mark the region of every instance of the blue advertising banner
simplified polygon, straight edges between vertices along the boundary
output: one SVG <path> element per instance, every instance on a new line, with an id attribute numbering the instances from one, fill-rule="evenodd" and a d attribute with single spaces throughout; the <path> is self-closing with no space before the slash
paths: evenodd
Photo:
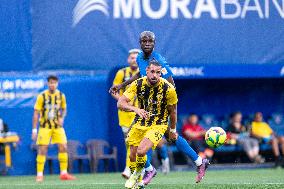
<path id="1" fill-rule="evenodd" d="M 138 39 L 139 33 L 145 30 L 153 30 L 156 35 L 156 50 L 162 54 L 168 61 L 172 65 L 217 64 L 264 64 L 271 63 L 271 65 L 284 62 L 284 40 L 283 36 L 284 26 L 284 2 L 280 0 L 161 0 L 154 1 L 148 0 L 45 0 L 32 0 L 33 38 L 33 66 L 34 70 L 54 69 L 109 70 L 115 67 L 124 65 L 128 50 L 135 47 L 139 47 Z"/>
<path id="2" fill-rule="evenodd" d="M 30 6 L 30 0 L 1 0 L 0 5 L 0 71 L 27 71 L 32 70 L 32 57 L 31 53 L 32 45 L 31 21 Z"/>
<path id="3" fill-rule="evenodd" d="M 46 80 L 41 77 L 37 76 L 12 76 L 8 77 L 0 77 L 0 107 L 2 108 L 29 107 L 33 107 L 35 100 L 35 99 L 39 92 L 43 90 L 45 87 L 45 81 Z"/>
<path id="4" fill-rule="evenodd" d="M 280 78 L 284 77 L 284 63 L 273 64 L 267 63 L 265 64 L 203 64 L 181 65 L 172 65 L 171 69 L 174 75 L 174 78 L 182 79 L 193 78 L 205 79 L 216 78 Z"/>

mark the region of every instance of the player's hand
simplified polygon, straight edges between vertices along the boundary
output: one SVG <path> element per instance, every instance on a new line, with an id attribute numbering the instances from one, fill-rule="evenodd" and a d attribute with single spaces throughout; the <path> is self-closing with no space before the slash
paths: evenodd
<path id="1" fill-rule="evenodd" d="M 61 117 L 59 117 L 58 120 L 58 124 L 61 126 L 63 126 L 64 122 L 64 119 Z"/>
<path id="2" fill-rule="evenodd" d="M 109 89 L 109 93 L 115 94 L 119 92 L 119 91 L 122 87 L 122 85 L 114 85 Z"/>
<path id="3" fill-rule="evenodd" d="M 36 141 L 37 137 L 37 133 L 36 132 L 32 132 L 32 137 L 31 137 L 33 141 Z"/>
<path id="4" fill-rule="evenodd" d="M 178 133 L 176 132 L 169 132 L 169 140 L 172 141 L 176 141 L 178 137 Z"/>
<path id="5" fill-rule="evenodd" d="M 135 113 L 137 113 L 141 118 L 148 119 L 149 117 L 149 113 L 143 109 L 141 109 L 137 108 L 136 110 L 135 108 Z"/>

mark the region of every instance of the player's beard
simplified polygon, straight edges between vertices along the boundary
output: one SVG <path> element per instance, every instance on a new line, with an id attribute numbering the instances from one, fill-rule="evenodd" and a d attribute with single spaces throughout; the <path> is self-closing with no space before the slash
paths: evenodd
<path id="1" fill-rule="evenodd" d="M 152 86 L 156 85 L 159 81 L 159 79 L 157 78 L 153 79 L 149 78 L 148 80 L 149 82 Z"/>

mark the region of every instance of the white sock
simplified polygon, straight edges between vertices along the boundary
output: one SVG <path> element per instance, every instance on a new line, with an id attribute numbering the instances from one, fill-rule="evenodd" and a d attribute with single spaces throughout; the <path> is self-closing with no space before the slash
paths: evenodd
<path id="1" fill-rule="evenodd" d="M 37 176 L 43 176 L 43 172 L 39 172 L 38 171 Z"/>
<path id="2" fill-rule="evenodd" d="M 202 159 L 199 155 L 197 159 L 197 160 L 194 161 L 196 165 L 196 166 L 200 166 L 202 163 Z"/>
<path id="3" fill-rule="evenodd" d="M 63 170 L 63 172 L 62 170 L 60 174 L 67 174 L 67 170 Z"/>
<path id="4" fill-rule="evenodd" d="M 146 171 L 149 172 L 147 171 L 152 171 L 153 170 L 153 166 L 151 165 L 149 167 L 145 168 Z"/>

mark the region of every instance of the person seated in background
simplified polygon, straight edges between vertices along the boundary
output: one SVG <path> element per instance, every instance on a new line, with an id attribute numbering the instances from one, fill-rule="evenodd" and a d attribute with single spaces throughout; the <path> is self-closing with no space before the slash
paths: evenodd
<path id="1" fill-rule="evenodd" d="M 284 144 L 283 146 L 284 142 L 284 118 L 282 114 L 273 114 L 272 117 L 270 124 L 271 128 L 273 129 L 275 134 L 278 139 L 280 144 L 281 144 L 281 150 L 283 154 L 284 150 Z M 282 163 L 282 167 L 284 167 L 284 163 Z M 282 161 L 284 161 L 284 158 L 282 158 Z"/>
<path id="2" fill-rule="evenodd" d="M 267 123 L 263 121 L 263 116 L 261 112 L 260 112 L 255 113 L 255 114 L 253 122 L 251 124 L 251 135 L 256 138 L 260 140 L 261 143 L 266 143 L 271 145 L 272 146 L 272 150 L 275 157 L 275 165 L 276 167 L 281 165 L 282 164 L 283 166 L 283 162 L 282 159 L 280 155 L 279 145 L 279 141 L 275 134 L 271 128 Z M 281 144 L 283 147 L 284 143 Z M 283 154 L 284 154 L 283 150 L 282 153 Z"/>
<path id="3" fill-rule="evenodd" d="M 3 119 L 0 118 L 0 137 L 5 137 L 7 132 L 9 131 L 8 126 L 3 120 Z M 2 142 L 0 145 L 0 154 L 3 155 L 4 153 L 4 145 Z"/>
<path id="4" fill-rule="evenodd" d="M 206 131 L 202 126 L 198 124 L 199 120 L 198 116 L 195 114 L 191 114 L 188 118 L 187 122 L 183 125 L 182 129 L 182 133 L 185 139 L 190 143 L 194 150 L 198 152 L 199 156 L 200 156 L 203 158 L 212 158 L 213 154 L 214 154 L 213 150 L 210 149 L 206 147 L 205 141 L 204 138 Z"/>
<path id="5" fill-rule="evenodd" d="M 8 132 L 9 131 L 8 126 L 3 120 L 3 119 L 0 118 L 0 134 L 2 135 Z"/>
<path id="6" fill-rule="evenodd" d="M 235 112 L 230 115 L 230 117 L 228 131 L 227 131 L 230 136 L 231 139 L 235 139 L 238 145 L 242 147 L 249 158 L 252 162 L 259 163 L 264 163 L 265 160 L 259 154 L 259 143 L 257 139 L 250 137 L 249 133 L 244 125 L 242 125 L 242 113 L 240 112 Z"/>

